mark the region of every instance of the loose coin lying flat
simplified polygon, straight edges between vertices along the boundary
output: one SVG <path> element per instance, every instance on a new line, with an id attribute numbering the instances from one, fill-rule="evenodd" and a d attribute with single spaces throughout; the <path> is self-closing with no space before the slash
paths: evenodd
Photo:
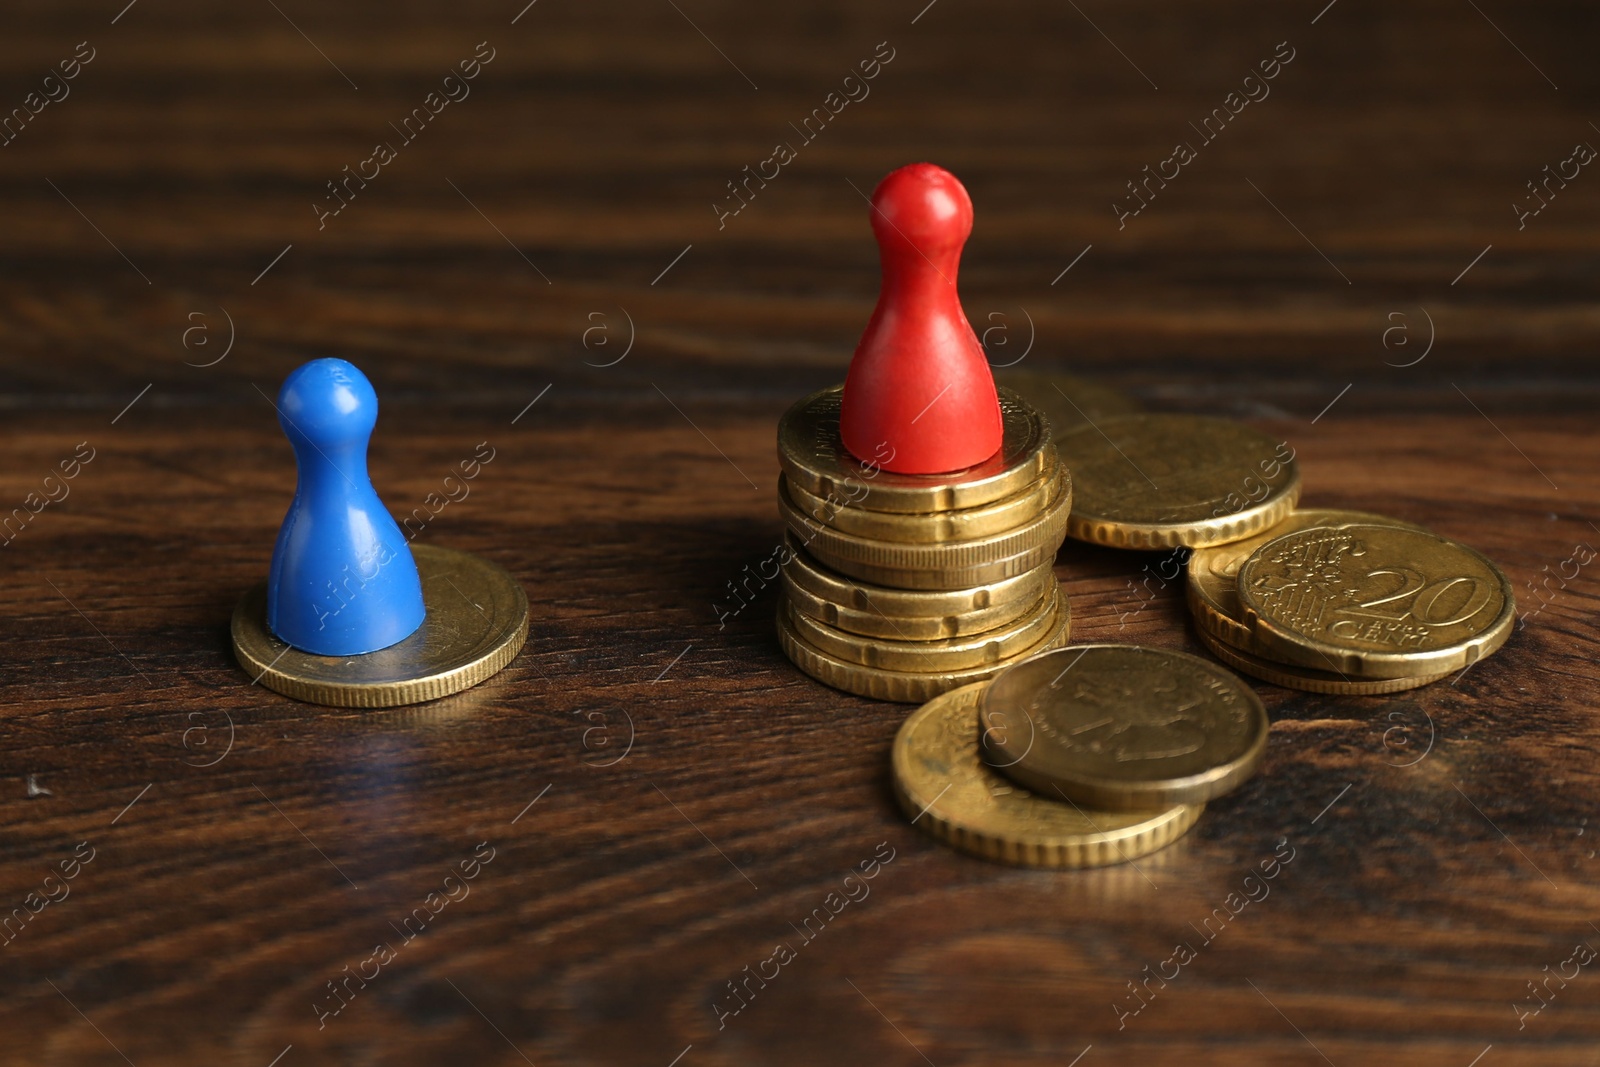
<path id="1" fill-rule="evenodd" d="M 1067 534 L 1076 539 L 1122 548 L 1198 547 L 1242 539 L 1276 524 L 1293 509 L 1301 488 L 1293 448 L 1249 427 L 1225 420 L 1186 415 L 1146 414 L 1112 419 L 1062 435 L 1056 443 L 1063 463 L 1073 472 L 1075 502 Z"/>
<path id="2" fill-rule="evenodd" d="M 922 702 L 958 686 L 987 679 L 1006 666 L 1002 664 L 933 672 L 907 672 L 882 670 L 847 661 L 816 648 L 797 634 L 793 624 L 793 609 L 787 602 L 780 604 L 777 622 L 780 645 L 788 658 L 806 674 L 835 688 L 871 698 L 904 702 Z M 1058 646 L 1066 641 L 1070 632 L 1070 613 L 1063 611 L 1057 623 L 1038 644 L 1019 653 L 1018 660 Z"/>
<path id="3" fill-rule="evenodd" d="M 266 583 L 251 589 L 235 608 L 231 626 L 235 655 L 242 667 L 258 682 L 291 698 L 329 706 L 376 708 L 403 705 L 441 698 L 480 683 L 507 665 L 522 647 L 528 632 L 529 609 L 525 591 L 510 573 L 486 559 L 460 551 L 423 544 L 410 546 L 422 584 L 426 615 L 421 627 L 403 641 L 372 653 L 347 657 L 321 656 L 295 649 L 281 641 L 266 627 Z"/>
<path id="4" fill-rule="evenodd" d="M 1250 628 L 1246 621 L 1237 593 L 1239 569 L 1255 550 L 1282 535 L 1315 526 L 1364 523 L 1421 529 L 1413 524 L 1370 513 L 1331 509 L 1301 509 L 1293 512 L 1269 529 L 1244 540 L 1195 550 L 1187 561 L 1187 587 L 1188 603 L 1198 628 L 1232 646 L 1248 652 L 1252 648 Z M 1328 672 L 1336 680 L 1339 675 Z"/>
<path id="5" fill-rule="evenodd" d="M 908 514 L 869 510 L 855 506 L 851 500 L 825 499 L 780 476 L 780 499 L 785 498 L 806 517 L 847 535 L 880 541 L 931 544 L 967 540 L 1001 534 L 1025 523 L 1046 509 L 1061 488 L 1053 478 L 1046 477 L 1029 484 L 1017 493 L 981 507 L 921 514 Z"/>
<path id="6" fill-rule="evenodd" d="M 999 369 L 992 374 L 997 385 L 1014 391 L 1035 409 L 1045 416 L 1056 438 L 1076 429 L 1116 417 L 1141 412 L 1141 406 L 1129 397 L 1103 384 L 1073 376 L 1026 370 Z"/>
<path id="7" fill-rule="evenodd" d="M 920 544 L 876 540 L 848 534 L 810 519 L 780 491 L 778 508 L 789 530 L 804 541 L 809 552 L 838 569 L 835 561 L 842 560 L 891 570 L 954 571 L 993 563 L 1038 548 L 1050 541 L 1058 545 L 1064 534 L 1072 499 L 1070 481 L 1063 471 L 1052 479 L 1055 488 L 1045 508 L 1024 517 L 1023 523 L 998 533 L 972 539 Z"/>
<path id="8" fill-rule="evenodd" d="M 1068 602 L 1058 586 L 1042 596 L 1037 604 L 1019 619 L 997 631 L 971 636 L 928 641 L 890 640 L 863 637 L 838 630 L 797 610 L 789 618 L 797 635 L 823 652 L 851 662 L 882 669 L 915 672 L 951 670 L 1010 662 L 1021 652 L 1035 646 L 1051 630 L 1058 627 L 1063 614 L 1070 618 Z"/>
<path id="9" fill-rule="evenodd" d="M 1258 696 L 1241 679 L 1216 664 L 1189 654 L 1139 646 L 1106 644 L 1063 648 L 1012 666 L 997 676 L 982 700 L 984 758 L 1008 777 L 1037 792 L 1052 796 L 1055 790 L 1079 803 L 1112 810 L 1160 808 L 1176 803 L 1199 803 L 1230 791 L 1253 774 L 1267 745 L 1268 719 Z"/>
<path id="10" fill-rule="evenodd" d="M 1474 549 L 1424 530 L 1366 524 L 1306 528 L 1272 540 L 1254 553 L 1239 570 L 1239 598 L 1250 630 L 1252 649 L 1271 659 L 1367 678 L 1399 678 L 1441 674 L 1467 666 L 1501 647 L 1515 625 L 1515 601 L 1509 582 L 1497 566 Z"/>
<path id="11" fill-rule="evenodd" d="M 1383 695 L 1423 686 L 1450 676 L 1454 672 L 1397 679 L 1365 679 L 1273 661 L 1232 646 L 1203 630 L 1197 630 L 1197 635 L 1203 644 L 1226 665 L 1269 683 L 1299 690 L 1325 694 L 1354 696 Z"/>
<path id="12" fill-rule="evenodd" d="M 915 825 L 957 849 L 993 861 L 1038 868 L 1079 868 L 1100 866 L 1137 859 L 1177 840 L 1195 823 L 1204 805 L 1179 804 L 1154 812 L 1107 812 L 1084 809 L 1069 802 L 1030 794 L 991 770 L 978 756 L 978 707 L 985 687 L 982 683 L 959 688 L 931 700 L 904 721 L 893 744 L 892 763 L 897 800 Z"/>
<path id="13" fill-rule="evenodd" d="M 784 595 L 798 612 L 849 634 L 898 641 L 928 641 L 972 636 L 999 629 L 1020 619 L 1057 584 L 1051 566 L 1041 566 L 1023 576 L 1031 579 L 1036 592 L 1031 601 L 1024 599 L 967 612 L 948 615 L 898 618 L 869 609 L 861 610 L 830 601 L 799 585 L 794 576 L 798 569 L 791 566 L 782 570 Z M 873 600 L 864 593 L 868 587 L 856 583 L 853 588 L 859 599 Z"/>
<path id="14" fill-rule="evenodd" d="M 915 590 L 865 583 L 829 570 L 805 552 L 803 541 L 791 534 L 785 540 L 791 556 L 782 568 L 787 579 L 816 597 L 839 606 L 896 620 L 943 619 L 1013 605 L 1019 614 L 1040 597 L 1044 571 L 1052 570 L 1053 553 L 1037 567 L 984 583 L 972 583 L 969 587 L 934 590 Z M 928 636 L 957 636 L 953 633 Z"/>
<path id="15" fill-rule="evenodd" d="M 783 415 L 778 427 L 778 457 L 786 477 L 815 496 L 836 501 L 852 500 L 860 508 L 901 513 L 922 513 L 979 507 L 1015 494 L 1053 469 L 1058 462 L 1046 421 L 1015 394 L 1003 389 L 998 391 L 1003 423 L 1003 446 L 992 458 L 966 470 L 934 475 L 905 475 L 883 470 L 878 464 L 889 460 L 889 454 L 855 457 L 844 447 L 838 426 L 843 385 L 820 391 L 799 401 Z"/>

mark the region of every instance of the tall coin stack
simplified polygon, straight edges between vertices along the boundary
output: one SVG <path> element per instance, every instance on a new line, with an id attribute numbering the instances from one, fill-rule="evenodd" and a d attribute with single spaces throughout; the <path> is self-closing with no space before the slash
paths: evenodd
<path id="1" fill-rule="evenodd" d="M 1048 423 L 1015 393 L 999 389 L 1004 431 L 1001 450 L 980 465 L 946 475 L 905 475 L 882 469 L 893 457 L 886 442 L 874 456 L 855 457 L 845 449 L 840 434 L 841 385 L 808 396 L 793 406 L 779 423 L 779 508 L 788 529 L 777 627 L 784 652 L 802 671 L 835 688 L 880 699 L 919 703 L 954 688 L 987 679 L 1008 665 L 1067 642 L 1071 610 L 1052 572 L 1054 557 L 1064 538 L 1072 497 L 1070 471 L 1059 461 Z"/>

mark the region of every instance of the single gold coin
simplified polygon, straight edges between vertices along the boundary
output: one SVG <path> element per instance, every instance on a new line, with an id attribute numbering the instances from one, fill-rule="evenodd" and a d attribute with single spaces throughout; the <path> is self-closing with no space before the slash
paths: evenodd
<path id="1" fill-rule="evenodd" d="M 371 708 L 391 707 L 438 699 L 476 685 L 508 665 L 524 644 L 528 631 L 529 607 L 524 589 L 507 570 L 483 558 L 452 549 L 414 543 L 410 548 L 420 576 L 426 614 L 421 627 L 408 638 L 385 649 L 349 657 L 321 656 L 298 650 L 279 640 L 266 626 L 266 582 L 247 592 L 233 613 L 231 628 L 236 659 L 253 680 L 294 699 L 329 706 Z"/>
<path id="2" fill-rule="evenodd" d="M 1017 493 L 982 507 L 922 514 L 875 511 L 853 506 L 852 501 L 821 498 L 780 476 L 780 499 L 785 498 L 806 518 L 850 536 L 879 541 L 931 544 L 961 541 L 1001 534 L 1019 527 L 1045 510 L 1066 485 L 1070 507 L 1070 475 L 1058 465 L 1062 482 L 1047 476 L 1031 483 Z"/>
<path id="3" fill-rule="evenodd" d="M 1187 559 L 1187 599 L 1198 628 L 1232 646 L 1248 652 L 1252 649 L 1250 628 L 1245 620 L 1237 592 L 1238 571 L 1254 551 L 1278 536 L 1310 527 L 1354 523 L 1365 523 L 1421 529 L 1413 524 L 1370 513 L 1333 509 L 1300 509 L 1292 512 L 1274 527 L 1243 540 L 1195 550 Z"/>
<path id="4" fill-rule="evenodd" d="M 1057 584 L 1052 567 L 1042 566 L 1021 576 L 1030 580 L 1036 592 L 1032 598 L 951 615 L 897 618 L 872 609 L 860 610 L 826 600 L 798 584 L 793 576 L 795 568 L 785 567 L 782 573 L 784 595 L 799 613 L 852 635 L 898 641 L 922 642 L 984 634 L 1005 627 L 1021 618 Z M 860 594 L 869 587 L 858 583 L 853 588 Z"/>
<path id="5" fill-rule="evenodd" d="M 1006 663 L 951 670 L 927 672 L 890 671 L 850 662 L 822 651 L 799 636 L 792 625 L 793 609 L 786 601 L 779 605 L 777 624 L 780 645 L 788 658 L 805 673 L 831 687 L 871 698 L 903 702 L 922 702 L 950 689 L 973 682 L 985 680 L 1004 668 Z M 1040 643 L 1014 657 L 1019 660 L 1065 643 L 1070 632 L 1070 612 L 1063 611 L 1056 624 Z"/>
<path id="6" fill-rule="evenodd" d="M 1383 695 L 1423 686 L 1449 677 L 1453 672 L 1407 678 L 1366 680 L 1326 671 L 1275 662 L 1230 645 L 1212 634 L 1197 628 L 1197 635 L 1203 644 L 1225 664 L 1234 669 L 1275 685 L 1315 693 L 1352 696 Z"/>
<path id="7" fill-rule="evenodd" d="M 960 669 L 1012 661 L 1019 652 L 1032 648 L 1066 615 L 1070 621 L 1070 608 L 1059 586 L 1049 591 L 1019 619 L 995 631 L 971 636 L 923 641 L 878 639 L 851 634 L 815 620 L 802 610 L 794 610 L 789 619 L 797 635 L 820 650 L 844 660 L 880 669 L 916 672 Z"/>
<path id="8" fill-rule="evenodd" d="M 816 392 L 798 402 L 783 415 L 778 427 L 778 458 L 788 480 L 822 499 L 850 500 L 859 508 L 900 513 L 926 513 L 979 507 L 1013 495 L 1052 470 L 1058 462 L 1046 421 L 1013 392 L 998 390 L 1003 426 L 1002 447 L 993 457 L 965 470 L 932 475 L 908 475 L 884 470 L 880 465 L 893 459 L 887 442 L 874 456 L 855 457 L 842 444 L 839 421 L 843 385 Z"/>
<path id="9" fill-rule="evenodd" d="M 1500 648 L 1515 626 L 1515 600 L 1509 581 L 1496 565 L 1474 549 L 1426 530 L 1369 524 L 1312 527 L 1284 535 L 1257 549 L 1239 570 L 1238 590 L 1253 649 L 1266 658 L 1366 678 L 1399 678 L 1441 674 L 1463 668 Z"/>
<path id="10" fill-rule="evenodd" d="M 1213 662 L 1185 653 L 1132 645 L 1102 644 L 1063 648 L 1013 665 L 997 676 L 982 700 L 983 756 L 992 766 L 1027 788 L 1050 796 L 1056 791 L 1081 804 L 1112 810 L 1164 808 L 1177 803 L 1199 803 L 1230 792 L 1254 773 L 1265 750 L 1269 723 L 1262 703 L 1248 684 Z"/>
<path id="11" fill-rule="evenodd" d="M 906 718 L 894 741 L 891 759 L 897 800 L 914 825 L 960 851 L 993 861 L 1034 868 L 1088 868 L 1135 860 L 1173 842 L 1187 832 L 1203 810 L 1203 804 L 1179 804 L 1154 812 L 1118 812 L 1086 809 L 1054 794 L 1034 795 L 995 772 L 980 759 L 978 708 L 986 685 L 979 683 L 955 689 L 931 700 Z"/>
<path id="12" fill-rule="evenodd" d="M 844 571 L 834 561 L 843 560 L 891 570 L 956 571 L 1004 560 L 1050 543 L 1059 544 L 1064 537 L 1071 505 L 1071 483 L 1062 470 L 1052 480 L 1054 490 L 1044 508 L 1026 516 L 1021 524 L 999 533 L 971 539 L 922 544 L 876 540 L 845 533 L 806 517 L 781 490 L 779 496 L 779 511 L 790 531 L 804 542 L 810 553 Z"/>
<path id="13" fill-rule="evenodd" d="M 914 590 L 874 584 L 835 572 L 806 552 L 802 541 L 790 533 L 785 540 L 789 558 L 781 566 L 786 579 L 818 598 L 841 608 L 887 618 L 897 623 L 949 619 L 1012 606 L 1019 615 L 1041 596 L 1046 573 L 1053 583 L 1053 555 L 1035 567 L 998 580 L 945 590 Z M 959 636 L 957 632 L 926 636 Z"/>
<path id="14" fill-rule="evenodd" d="M 1295 507 L 1301 484 L 1293 447 L 1247 426 L 1226 420 L 1179 414 L 1145 414 L 1116 418 L 1063 434 L 1056 443 L 1063 463 L 1073 471 L 1075 501 L 1067 535 L 1076 539 L 1119 548 L 1150 549 L 1215 545 L 1246 538 L 1281 521 Z"/>
<path id="15" fill-rule="evenodd" d="M 815 544 L 808 546 L 814 557 L 833 570 L 864 582 L 906 590 L 947 591 L 966 590 L 1022 575 L 1044 565 L 1052 563 L 1064 537 L 1064 530 L 1060 530 L 1040 546 L 1006 558 L 962 568 L 918 569 L 892 568 L 829 555 L 822 546 Z"/>
<path id="16" fill-rule="evenodd" d="M 997 369 L 992 374 L 997 385 L 1012 390 L 1045 417 L 1057 439 L 1068 432 L 1112 418 L 1142 412 L 1142 406 L 1121 392 L 1096 382 L 1074 376 L 1022 369 Z"/>

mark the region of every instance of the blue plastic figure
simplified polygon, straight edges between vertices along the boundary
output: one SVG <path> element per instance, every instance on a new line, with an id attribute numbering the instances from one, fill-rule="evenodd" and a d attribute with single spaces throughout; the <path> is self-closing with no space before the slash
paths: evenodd
<path id="1" fill-rule="evenodd" d="M 302 365 L 288 376 L 278 396 L 279 421 L 294 448 L 298 471 L 297 489 L 274 548 L 267 591 L 267 625 L 278 638 L 297 649 L 325 656 L 353 656 L 385 648 L 411 636 L 423 623 L 425 611 L 419 574 L 404 535 L 378 498 L 367 473 L 367 448 L 379 408 L 374 388 L 358 368 L 339 358 L 321 358 Z"/>

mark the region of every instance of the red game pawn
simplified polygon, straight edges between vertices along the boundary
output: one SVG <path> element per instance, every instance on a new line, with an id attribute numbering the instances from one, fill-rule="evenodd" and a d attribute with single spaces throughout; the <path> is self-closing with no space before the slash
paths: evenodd
<path id="1" fill-rule="evenodd" d="M 1002 418 L 993 378 L 983 350 L 960 305 L 956 284 L 960 253 L 974 223 L 969 194 L 951 173 L 933 164 L 917 162 L 890 173 L 873 192 L 871 221 L 880 249 L 882 284 L 878 303 L 851 362 L 842 398 L 841 429 L 844 446 L 857 457 L 899 474 L 931 474 L 961 470 L 986 460 L 1002 447 Z"/>

